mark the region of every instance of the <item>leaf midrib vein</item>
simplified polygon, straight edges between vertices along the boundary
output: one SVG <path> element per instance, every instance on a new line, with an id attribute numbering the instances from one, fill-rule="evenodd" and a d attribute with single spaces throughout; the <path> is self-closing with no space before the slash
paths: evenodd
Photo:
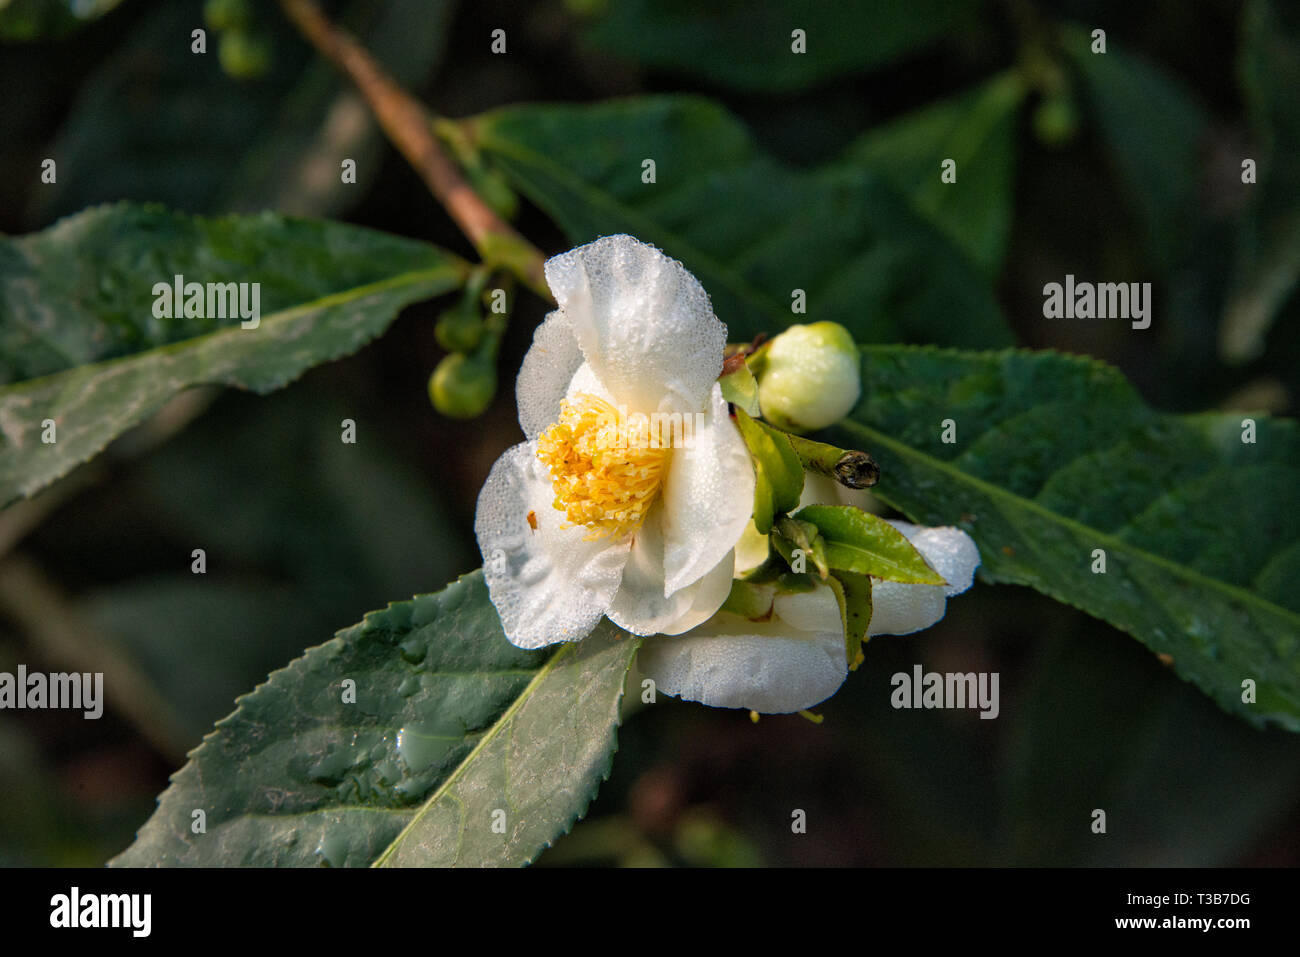
<path id="1" fill-rule="evenodd" d="M 1164 568 L 1177 576 L 1223 593 L 1245 603 L 1258 606 L 1300 629 L 1300 615 L 1273 603 L 1246 589 L 1205 575 L 1180 563 L 1137 547 L 1129 542 L 1048 509 L 1035 501 L 1012 493 L 994 484 L 959 470 L 944 462 L 894 439 L 868 426 L 853 420 L 846 420 L 842 427 L 862 432 L 875 441 L 892 449 L 902 456 L 920 460 L 935 470 L 951 475 L 955 480 L 973 486 L 992 498 L 1009 499 L 1029 511 L 1036 512 L 1050 521 L 1074 531 L 1085 533 L 1119 551 Z"/>
<path id="2" fill-rule="evenodd" d="M 474 748 L 447 777 L 419 809 L 414 816 L 370 866 L 381 867 L 387 859 L 392 856 L 432 807 L 448 792 L 450 788 L 473 763 L 484 749 L 511 723 L 518 712 L 535 691 L 540 682 L 553 670 L 558 662 L 573 650 L 575 643 L 566 643 L 540 667 L 534 677 L 477 743 Z"/>

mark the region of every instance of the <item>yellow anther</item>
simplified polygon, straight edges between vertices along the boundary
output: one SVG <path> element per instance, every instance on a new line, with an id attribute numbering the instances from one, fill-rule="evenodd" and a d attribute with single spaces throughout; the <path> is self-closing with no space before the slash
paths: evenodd
<path id="1" fill-rule="evenodd" d="M 643 522 L 660 488 L 670 449 L 650 447 L 649 438 L 634 426 L 631 431 L 612 404 L 588 393 L 579 393 L 573 402 L 562 401 L 560 419 L 538 437 L 538 458 L 549 469 L 555 494 L 554 507 L 566 515 L 569 525 L 580 525 L 591 529 L 586 541 L 607 537 L 618 538 L 635 531 Z"/>

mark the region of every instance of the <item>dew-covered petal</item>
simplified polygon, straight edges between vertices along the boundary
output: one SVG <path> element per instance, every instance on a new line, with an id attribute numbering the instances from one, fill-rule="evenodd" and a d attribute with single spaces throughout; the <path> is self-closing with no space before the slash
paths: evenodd
<path id="1" fill-rule="evenodd" d="M 875 580 L 872 587 L 872 616 L 868 629 L 868 635 L 886 634 L 897 635 L 909 634 L 930 627 L 942 618 L 946 609 L 946 598 L 970 588 L 980 559 L 977 547 L 967 533 L 953 526 L 935 527 L 921 526 L 899 520 L 889 520 L 917 549 L 927 561 L 947 582 L 947 586 L 915 585 Z"/>
<path id="2" fill-rule="evenodd" d="M 734 569 L 734 553 L 728 551 L 714 567 L 694 582 L 666 596 L 664 592 L 664 565 L 663 504 L 655 503 L 641 528 L 636 532 L 620 586 L 607 613 L 610 619 L 622 628 L 637 635 L 675 634 L 706 621 L 722 604 L 729 593 Z"/>
<path id="3" fill-rule="evenodd" d="M 845 648 L 837 601 L 830 589 L 820 585 L 813 593 L 778 597 L 773 618 L 766 622 L 756 622 L 722 611 L 703 625 L 677 637 L 662 637 L 646 639 L 638 655 L 638 667 L 643 675 L 654 680 L 658 691 L 715 707 L 742 708 L 767 713 L 789 713 L 812 707 L 834 694 L 847 676 Z M 816 626 L 807 632 L 780 618 L 783 610 L 800 623 Z"/>
<path id="4" fill-rule="evenodd" d="M 720 373 L 726 336 L 725 326 L 715 317 L 706 291 L 684 267 L 655 248 L 623 234 L 603 238 L 546 261 L 545 277 L 585 356 L 606 388 L 631 411 L 692 411 L 703 409 L 711 388 Z"/>
<path id="5" fill-rule="evenodd" d="M 951 526 L 930 527 L 917 525 L 901 520 L 887 520 L 897 529 L 916 547 L 931 566 L 948 583 L 944 590 L 945 595 L 949 597 L 965 591 L 972 585 L 975 572 L 980 563 L 980 555 L 974 541 L 964 530 Z"/>
<path id="6" fill-rule="evenodd" d="M 535 330 L 532 344 L 524 358 L 516 382 L 516 392 L 519 421 L 526 437 L 531 440 L 559 419 L 560 401 L 568 394 L 572 380 L 584 361 L 581 349 L 563 312 L 557 310 L 551 312 Z"/>
<path id="7" fill-rule="evenodd" d="M 754 468 L 743 439 L 730 416 L 719 386 L 713 385 L 707 410 L 695 420 L 690 448 L 675 448 L 664 482 L 665 533 L 664 590 L 669 594 L 700 578 L 738 544 L 751 518 L 755 485 Z"/>
<path id="8" fill-rule="evenodd" d="M 474 527 L 484 562 L 485 580 L 509 641 L 522 648 L 537 648 L 557 642 L 579 640 L 587 636 L 604 615 L 619 587 L 631 542 L 605 539 L 583 541 L 589 530 L 582 526 L 563 528 L 565 516 L 553 507 L 554 496 L 548 471 L 537 459 L 534 442 L 513 446 L 496 461 L 479 496 Z M 535 531 L 529 523 L 530 513 L 537 524 Z"/>

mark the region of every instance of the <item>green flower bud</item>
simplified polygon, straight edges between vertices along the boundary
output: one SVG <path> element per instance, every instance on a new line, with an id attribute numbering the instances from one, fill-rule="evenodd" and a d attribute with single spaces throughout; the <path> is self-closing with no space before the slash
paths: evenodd
<path id="1" fill-rule="evenodd" d="M 1039 103 L 1033 115 L 1033 127 L 1038 140 L 1045 145 L 1051 147 L 1064 146 L 1073 140 L 1077 134 L 1078 126 L 1078 115 L 1072 100 L 1068 94 L 1060 93 L 1048 96 Z"/>
<path id="2" fill-rule="evenodd" d="M 230 29 L 220 35 L 219 60 L 224 71 L 231 77 L 238 80 L 255 79 L 265 74 L 269 68 L 271 55 L 271 45 L 268 37 L 260 33 L 249 33 L 240 29 Z"/>
<path id="3" fill-rule="evenodd" d="M 436 410 L 447 417 L 467 419 L 476 417 L 484 412 L 494 397 L 497 383 L 494 362 L 457 353 L 445 356 L 429 379 L 428 390 L 431 401 Z"/>
<path id="4" fill-rule="evenodd" d="M 860 395 L 860 356 L 850 333 L 839 324 L 824 321 L 806 325 L 794 325 L 776 337 L 766 351 L 764 367 L 759 378 L 759 402 L 764 419 L 778 428 L 797 433 L 819 430 L 839 421 L 854 407 Z"/>
<path id="5" fill-rule="evenodd" d="M 207 0 L 204 7 L 204 15 L 207 25 L 214 30 L 242 29 L 248 26 L 251 18 L 247 0 Z"/>
<path id="6" fill-rule="evenodd" d="M 441 314 L 435 327 L 435 337 L 442 348 L 452 353 L 469 353 L 474 351 L 483 339 L 484 325 L 477 303 L 472 300 L 465 300 Z"/>

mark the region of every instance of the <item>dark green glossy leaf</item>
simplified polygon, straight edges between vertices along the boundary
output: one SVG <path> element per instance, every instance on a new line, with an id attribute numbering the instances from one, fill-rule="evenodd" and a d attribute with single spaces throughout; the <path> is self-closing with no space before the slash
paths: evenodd
<path id="1" fill-rule="evenodd" d="M 909 197 L 918 208 L 974 261 L 989 278 L 998 275 L 1003 260 L 1011 224 L 1017 113 L 1026 91 L 1017 72 L 1007 72 L 955 97 L 925 107 L 865 133 L 845 152 L 845 161 L 879 172 Z M 949 158 L 955 161 L 956 182 L 946 183 L 941 180 L 941 164 Z"/>
<path id="2" fill-rule="evenodd" d="M 36 192 L 36 221 L 43 223 L 100 202 L 123 200 L 158 202 L 193 213 L 253 212 L 269 209 L 293 215 L 336 216 L 363 198 L 383 163 L 383 140 L 359 93 L 303 41 L 275 5 L 249 2 L 259 32 L 265 32 L 273 50 L 268 74 L 250 82 L 232 79 L 220 65 L 221 33 L 208 28 L 206 56 L 191 53 L 190 30 L 206 26 L 202 0 L 168 0 L 145 12 L 126 42 L 91 72 L 48 153 L 58 159 L 58 181 Z M 335 9 L 336 20 L 360 38 L 398 82 L 416 88 L 425 81 L 442 55 L 452 0 L 351 0 Z M 342 160 L 356 161 L 356 183 L 342 183 Z"/>
<path id="3" fill-rule="evenodd" d="M 1025 584 L 1133 633 L 1154 652 L 1172 656 L 1174 671 L 1213 697 L 1222 707 L 1257 724 L 1272 722 L 1300 731 L 1300 498 L 1300 431 L 1294 422 L 1255 416 L 1255 443 L 1245 443 L 1242 414 L 1167 415 L 1149 410 L 1117 371 L 1096 361 L 1048 353 L 1006 352 L 982 355 L 903 347 L 864 347 L 864 398 L 836 434 L 870 451 L 881 462 L 882 480 L 873 491 L 917 522 L 960 525 L 976 539 L 982 556 L 981 577 L 988 581 Z M 955 420 L 957 443 L 942 442 L 944 419 Z M 1243 703 L 1243 681 L 1256 682 L 1257 702 Z M 1105 552 L 1105 573 L 1095 573 L 1099 549 Z"/>
<path id="4" fill-rule="evenodd" d="M 147 206 L 118 205 L 89 210 L 34 235 L 0 241 L 0 383 L 0 465 L 0 504 L 28 495 L 99 452 L 109 440 L 144 419 L 179 391 L 201 384 L 227 384 L 263 393 L 280 387 L 313 366 L 351 353 L 382 332 L 405 305 L 452 290 L 463 282 L 466 266 L 461 260 L 434 247 L 356 227 L 271 215 L 202 219 Z M 240 318 L 159 318 L 154 315 L 154 283 L 172 283 L 177 274 L 189 282 L 259 282 L 261 318 L 257 328 L 241 328 Z M 56 422 L 55 442 L 42 442 L 44 420 Z"/>
<path id="5" fill-rule="evenodd" d="M 160 798 L 158 810 L 114 865 L 387 866 L 515 865 L 528 863 L 581 815 L 610 767 L 625 675 L 639 642 L 605 622 L 585 641 L 542 651 L 523 651 L 506 641 L 481 576 L 475 572 L 438 593 L 390 605 L 303 656 L 239 701 L 236 711 L 217 725 Z M 206 812 L 206 833 L 195 834 L 191 826 L 196 808 Z M 356 703 L 344 703 L 344 680 L 355 681 Z"/>
<path id="6" fill-rule="evenodd" d="M 806 291 L 808 316 L 840 322 L 861 342 L 908 341 L 979 347 L 1009 344 L 1013 340 L 985 281 L 960 251 L 876 173 L 842 163 L 811 171 L 788 168 L 759 153 L 742 125 L 718 105 L 696 97 L 644 97 L 585 106 L 553 105 L 509 107 L 464 122 L 464 135 L 526 196 L 554 218 L 575 245 L 622 231 L 654 244 L 681 261 L 700 279 L 734 342 L 781 331 L 798 317 L 791 312 L 793 290 Z M 644 160 L 655 160 L 655 183 L 642 182 Z"/>
<path id="7" fill-rule="evenodd" d="M 748 91 L 784 91 L 800 89 L 844 75 L 882 67 L 899 58 L 926 49 L 948 33 L 970 28 L 980 8 L 974 0 L 879 0 L 870 4 L 845 4 L 827 0 L 772 0 L 759 4 L 738 0 L 619 0 L 608 5 L 599 20 L 587 31 L 587 41 L 601 52 L 650 67 Z M 804 30 L 807 52 L 799 54 L 792 51 L 792 30 Z"/>

